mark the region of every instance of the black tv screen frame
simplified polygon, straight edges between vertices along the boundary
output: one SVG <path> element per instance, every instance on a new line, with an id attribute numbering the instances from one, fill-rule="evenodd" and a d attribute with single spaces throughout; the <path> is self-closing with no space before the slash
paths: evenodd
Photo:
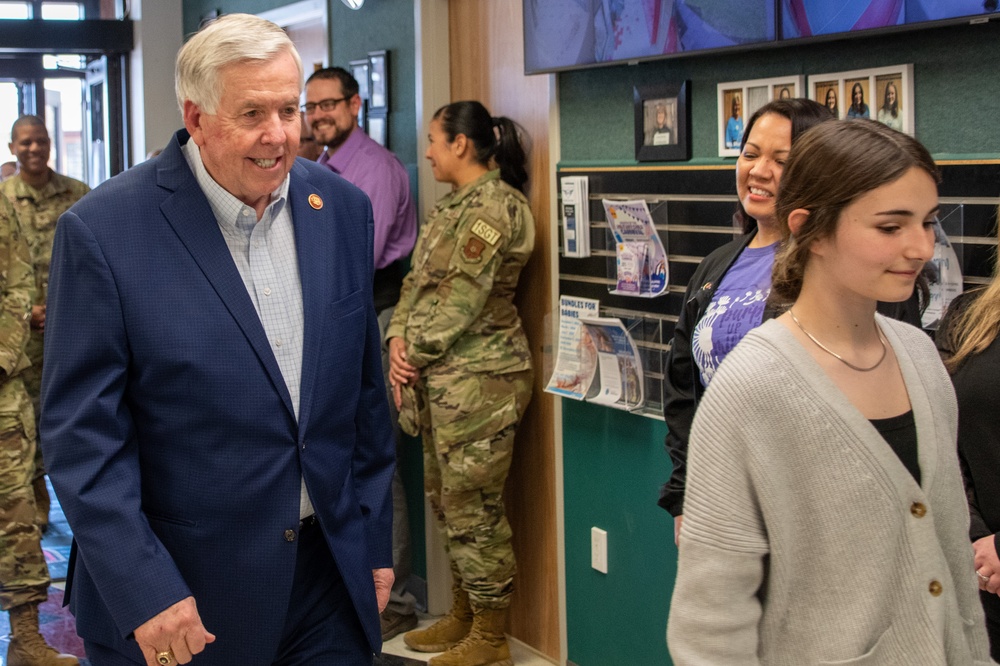
<path id="1" fill-rule="evenodd" d="M 1000 20 L 1000 0 L 522 0 L 524 23 L 524 52 L 525 74 L 539 74 L 701 55 L 720 54 L 928 29 L 939 27 Z M 830 20 L 823 11 L 836 5 L 836 20 Z M 981 12 L 952 16 L 955 11 L 967 11 L 982 6 Z"/>

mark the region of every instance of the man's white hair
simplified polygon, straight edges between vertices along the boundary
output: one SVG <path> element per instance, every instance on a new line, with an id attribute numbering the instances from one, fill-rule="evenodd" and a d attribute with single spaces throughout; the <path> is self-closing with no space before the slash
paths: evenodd
<path id="1" fill-rule="evenodd" d="M 179 51 L 176 62 L 175 85 L 177 100 L 182 112 L 185 101 L 190 100 L 206 113 L 215 115 L 223 92 L 220 80 L 220 70 L 231 64 L 239 62 L 270 62 L 285 53 L 291 54 L 298 68 L 300 89 L 303 75 L 301 59 L 291 40 L 282 28 L 271 22 L 251 14 L 227 14 L 213 21 L 196 33 Z"/>

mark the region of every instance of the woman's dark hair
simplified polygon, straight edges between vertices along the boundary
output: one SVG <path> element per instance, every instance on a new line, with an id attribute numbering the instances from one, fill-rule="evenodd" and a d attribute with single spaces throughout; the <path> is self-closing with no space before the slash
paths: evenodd
<path id="1" fill-rule="evenodd" d="M 855 82 L 852 87 L 851 92 L 851 107 L 858 114 L 862 113 L 865 105 L 864 100 L 864 89 L 860 82 Z M 860 93 L 860 100 L 856 104 L 854 101 L 854 94 L 856 91 Z"/>
<path id="2" fill-rule="evenodd" d="M 843 210 L 862 195 L 897 180 L 914 167 L 928 174 L 936 182 L 940 182 L 940 173 L 931 156 L 924 146 L 911 137 L 872 120 L 856 119 L 826 123 L 808 130 L 793 147 L 785 167 L 775 209 L 783 241 L 775 260 L 772 276 L 772 294 L 790 303 L 798 298 L 813 242 L 834 236 Z M 793 237 L 790 232 L 788 220 L 790 213 L 798 208 L 809 211 L 809 217 Z"/>
<path id="3" fill-rule="evenodd" d="M 759 108 L 747 121 L 740 145 L 740 152 L 742 153 L 753 126 L 763 115 L 774 114 L 787 118 L 792 124 L 791 140 L 793 146 L 798 136 L 811 127 L 821 122 L 834 119 L 827 107 L 812 100 L 801 98 L 777 100 L 768 103 Z M 735 218 L 742 226 L 743 233 L 748 233 L 756 227 L 756 221 L 748 215 L 743 207 L 742 202 L 738 202 Z"/>
<path id="4" fill-rule="evenodd" d="M 476 162 L 489 168 L 492 159 L 499 168 L 502 180 L 522 192 L 528 177 L 525 165 L 526 155 L 521 143 L 518 125 L 506 117 L 492 117 L 485 107 L 479 101 L 457 101 L 441 107 L 435 112 L 433 119 L 438 120 L 449 144 L 461 133 L 474 145 Z"/>

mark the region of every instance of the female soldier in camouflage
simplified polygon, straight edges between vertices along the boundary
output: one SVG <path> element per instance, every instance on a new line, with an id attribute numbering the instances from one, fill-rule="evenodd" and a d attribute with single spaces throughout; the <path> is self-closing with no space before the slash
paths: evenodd
<path id="1" fill-rule="evenodd" d="M 423 439 L 426 492 L 444 530 L 453 576 L 453 607 L 450 614 L 426 630 L 411 631 L 404 636 L 407 646 L 422 652 L 448 651 L 430 661 L 430 666 L 471 666 L 512 664 L 504 634 L 515 569 L 510 526 L 503 511 L 502 492 L 511 461 L 515 430 L 531 396 L 532 372 L 528 343 L 512 301 L 520 272 L 531 255 L 534 239 L 534 221 L 521 190 L 527 178 L 524 153 L 514 123 L 506 118 L 493 118 L 479 102 L 455 102 L 439 109 L 430 123 L 428 157 L 436 180 L 452 184 L 453 191 L 439 201 L 422 228 L 396 310 L 386 333 L 390 351 L 390 378 L 404 430 Z"/>

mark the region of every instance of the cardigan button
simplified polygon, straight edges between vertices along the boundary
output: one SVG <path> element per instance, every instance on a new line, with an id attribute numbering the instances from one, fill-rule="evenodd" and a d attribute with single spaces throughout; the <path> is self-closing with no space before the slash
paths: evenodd
<path id="1" fill-rule="evenodd" d="M 921 518 L 925 516 L 927 512 L 926 506 L 922 503 L 918 502 L 915 502 L 911 505 L 910 510 L 912 515 L 917 518 Z"/>
<path id="2" fill-rule="evenodd" d="M 290 529 L 286 529 L 284 532 L 284 537 L 287 542 L 294 542 L 296 538 L 296 534 L 294 530 Z"/>
<path id="3" fill-rule="evenodd" d="M 932 580 L 929 585 L 929 592 L 932 596 L 937 597 L 941 595 L 943 591 L 943 587 L 941 583 L 936 580 Z"/>

